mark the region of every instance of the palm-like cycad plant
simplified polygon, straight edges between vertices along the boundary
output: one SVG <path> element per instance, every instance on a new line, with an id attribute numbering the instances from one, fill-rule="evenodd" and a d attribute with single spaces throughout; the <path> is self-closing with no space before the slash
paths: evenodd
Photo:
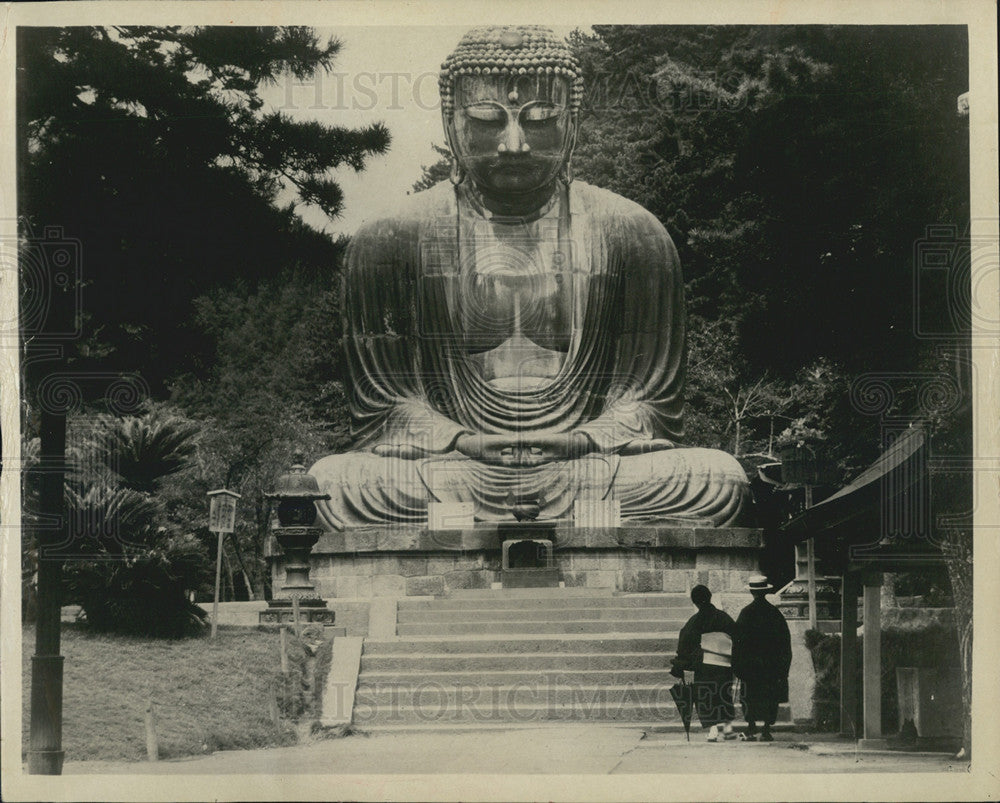
<path id="1" fill-rule="evenodd" d="M 92 555 L 107 559 L 117 556 L 126 556 L 132 551 L 146 547 L 155 535 L 155 522 L 161 508 L 151 495 L 123 487 L 114 487 L 98 483 L 82 489 L 67 486 L 65 496 L 69 540 L 74 555 Z"/>
<path id="2" fill-rule="evenodd" d="M 139 417 L 116 418 L 101 417 L 92 435 L 95 456 L 109 469 L 118 475 L 127 487 L 146 493 L 154 493 L 159 480 L 182 469 L 195 448 L 194 440 L 199 430 L 196 424 L 180 417 L 154 411 Z"/>
<path id="3" fill-rule="evenodd" d="M 162 502 L 153 494 L 161 478 L 183 469 L 193 450 L 198 426 L 184 419 L 154 411 L 140 417 L 98 419 L 74 477 L 65 490 L 69 535 L 65 580 L 67 599 L 81 604 L 89 624 L 96 629 L 146 635 L 179 636 L 197 630 L 205 612 L 187 600 L 184 590 L 197 586 L 205 569 L 204 556 L 196 538 L 175 533 L 166 525 Z"/>

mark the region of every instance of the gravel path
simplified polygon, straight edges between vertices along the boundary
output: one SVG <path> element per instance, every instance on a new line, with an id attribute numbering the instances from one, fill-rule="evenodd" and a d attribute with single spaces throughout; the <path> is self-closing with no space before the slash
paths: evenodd
<path id="1" fill-rule="evenodd" d="M 645 733 L 637 729 L 574 724 L 561 726 L 481 732 L 387 734 L 318 741 L 287 748 L 220 752 L 208 756 L 152 763 L 100 762 L 66 762 L 64 774 L 146 773 L 165 774 L 281 774 L 508 774 L 711 773 L 784 773 L 931 772 L 964 771 L 968 766 L 951 761 L 947 755 L 923 753 L 859 753 L 852 744 L 827 738 L 780 733 L 774 743 L 706 742 L 697 731 L 689 744 L 680 733 Z"/>

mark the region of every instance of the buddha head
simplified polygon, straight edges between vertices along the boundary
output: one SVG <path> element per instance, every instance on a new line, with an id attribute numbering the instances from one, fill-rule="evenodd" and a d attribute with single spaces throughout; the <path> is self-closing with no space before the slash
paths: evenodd
<path id="1" fill-rule="evenodd" d="M 452 179 L 457 185 L 467 177 L 485 198 L 548 198 L 560 174 L 569 182 L 569 161 L 576 137 L 578 111 L 583 89 L 579 66 L 568 47 L 548 29 L 540 26 L 493 26 L 473 29 L 466 34 L 443 64 L 439 80 L 444 128 L 453 157 Z"/>

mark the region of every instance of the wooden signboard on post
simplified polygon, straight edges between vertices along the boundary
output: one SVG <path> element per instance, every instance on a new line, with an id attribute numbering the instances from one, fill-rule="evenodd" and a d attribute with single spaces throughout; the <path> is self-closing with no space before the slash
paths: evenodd
<path id="1" fill-rule="evenodd" d="M 233 533 L 235 528 L 235 518 L 236 502 L 241 496 L 234 492 L 226 490 L 216 490 L 208 493 L 210 500 L 209 530 L 218 533 Z"/>
<path id="2" fill-rule="evenodd" d="M 235 522 L 236 500 L 242 497 L 239 493 L 223 489 L 207 492 L 210 500 L 209 525 L 209 530 L 217 534 L 217 556 L 212 621 L 211 638 L 215 637 L 217 632 L 218 616 L 218 607 L 220 591 L 222 550 L 224 534 L 234 532 Z"/>

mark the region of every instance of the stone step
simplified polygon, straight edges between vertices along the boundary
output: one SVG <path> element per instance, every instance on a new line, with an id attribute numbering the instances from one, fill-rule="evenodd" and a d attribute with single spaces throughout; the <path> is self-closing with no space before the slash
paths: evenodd
<path id="1" fill-rule="evenodd" d="M 400 705 L 375 705 L 357 700 L 354 712 L 353 728 L 360 731 L 384 725 L 423 725 L 436 727 L 444 725 L 469 724 L 482 725 L 504 723 L 570 722 L 575 721 L 633 723 L 640 722 L 657 723 L 661 726 L 682 723 L 676 707 L 669 695 L 664 702 L 635 703 L 631 702 L 557 703 L 498 705 L 486 702 L 477 705 L 463 704 L 452 707 L 434 703 L 424 706 Z M 779 721 L 785 723 L 790 721 L 788 706 L 784 705 L 779 711 Z M 701 731 L 696 715 L 692 724 L 692 730 Z"/>
<path id="2" fill-rule="evenodd" d="M 552 653 L 523 653 L 501 654 L 495 653 L 465 654 L 399 654 L 361 655 L 361 676 L 368 671 L 409 673 L 519 671 L 527 672 L 597 670 L 662 669 L 669 664 L 668 658 L 663 652 L 595 653 L 577 653 L 556 652 Z"/>
<path id="3" fill-rule="evenodd" d="M 563 597 L 530 597 L 520 596 L 512 597 L 472 598 L 398 599 L 398 611 L 430 610 L 441 611 L 451 610 L 464 611 L 487 610 L 552 610 L 570 608 L 664 608 L 684 610 L 686 614 L 694 613 L 694 609 L 686 593 L 671 595 L 600 596 L 591 598 L 579 595 Z M 564 592 L 574 589 L 559 589 Z"/>
<path id="4" fill-rule="evenodd" d="M 544 633 L 558 634 L 589 633 L 618 633 L 623 631 L 622 620 L 530 621 L 485 621 L 405 623 L 396 624 L 398 636 L 417 635 L 433 635 L 496 634 L 521 634 Z M 685 620 L 651 618 L 627 621 L 628 633 L 678 633 Z"/>
<path id="5" fill-rule="evenodd" d="M 373 705 L 356 698 L 353 726 L 362 729 L 382 724 L 436 725 L 464 723 L 468 724 L 552 722 L 565 721 L 656 721 L 660 722 L 681 721 L 672 702 L 669 707 L 644 704 L 613 704 L 588 707 L 573 703 L 530 705 L 494 706 L 486 702 L 475 705 L 462 705 L 457 707 L 398 705 Z"/>
<path id="6" fill-rule="evenodd" d="M 656 652 L 667 653 L 676 650 L 676 637 L 611 634 L 597 639 L 591 635 L 562 635 L 558 637 L 544 634 L 530 635 L 504 638 L 493 635 L 468 636 L 452 639 L 444 639 L 437 637 L 415 637 L 404 639 L 398 638 L 383 640 L 365 639 L 364 655 L 434 653 L 442 654 L 459 653 L 493 653 L 516 654 L 551 653 L 603 653 L 618 654 L 632 652 Z"/>
<path id="7" fill-rule="evenodd" d="M 351 731 L 363 735 L 456 734 L 482 732 L 544 730 L 552 730 L 561 728 L 578 729 L 580 724 L 572 721 L 498 722 L 442 722 L 411 724 L 398 724 L 394 722 L 370 721 L 363 724 L 352 724 Z M 647 721 L 638 722 L 620 721 L 604 724 L 603 727 L 642 730 L 659 733 L 679 733 L 679 740 L 684 740 L 682 724 L 679 720 L 673 723 Z"/>
<path id="8" fill-rule="evenodd" d="M 401 599 L 396 603 L 396 636 L 365 640 L 357 685 L 352 728 L 358 732 L 457 731 L 593 722 L 622 727 L 650 727 L 683 730 L 670 691 L 677 681 L 668 672 L 680 629 L 693 611 L 687 594 L 621 595 L 606 589 L 529 588 L 525 589 L 457 590 L 443 598 Z"/>
<path id="9" fill-rule="evenodd" d="M 448 610 L 424 609 L 402 609 L 397 611 L 397 623 L 520 621 L 521 622 L 538 621 L 603 620 L 626 622 L 632 620 L 644 620 L 661 617 L 681 622 L 668 614 L 673 612 L 658 608 L 640 607 L 595 607 L 591 608 L 560 608 L 555 610 L 543 608 L 506 609 Z"/>
<path id="10" fill-rule="evenodd" d="M 434 733 L 439 734 L 452 734 L 497 731 L 553 730 L 561 727 L 572 728 L 578 724 L 571 721 L 543 721 L 530 722 L 450 722 L 410 724 L 400 724 L 385 722 L 376 722 L 352 727 L 352 731 L 361 734 L 376 734 L 380 735 Z M 657 734 L 677 734 L 677 742 L 685 742 L 683 725 L 679 718 L 671 721 L 635 721 L 619 720 L 601 725 L 603 727 L 644 731 Z M 790 719 L 786 722 L 779 721 L 772 729 L 776 732 L 794 732 L 796 728 Z M 703 741 L 705 737 L 697 721 L 691 725 L 691 741 Z M 733 724 L 738 732 L 745 730 L 745 724 L 739 719 Z"/>
<path id="11" fill-rule="evenodd" d="M 633 669 L 620 669 L 590 670 L 584 669 L 540 672 L 536 669 L 474 672 L 392 672 L 365 671 L 359 676 L 358 686 L 375 689 L 393 684 L 403 687 L 418 687 L 422 684 L 435 684 L 440 687 L 475 686 L 508 686 L 518 684 L 539 684 L 555 685 L 576 683 L 584 686 L 601 684 L 622 685 L 633 683 L 648 685 L 660 683 L 672 685 L 678 681 L 665 669 Z"/>
<path id="12" fill-rule="evenodd" d="M 448 593 L 447 598 L 452 599 L 502 599 L 525 598 L 545 598 L 596 597 L 611 597 L 614 592 L 614 588 L 587 588 L 581 587 L 539 588 L 472 589 L 454 589 Z"/>
<path id="13" fill-rule="evenodd" d="M 428 681 L 406 684 L 389 681 L 385 683 L 373 683 L 364 676 L 356 692 L 355 706 L 374 705 L 379 707 L 397 705 L 435 709 L 442 708 L 453 709 L 469 706 L 473 708 L 494 711 L 506 706 L 521 706 L 536 707 L 551 704 L 575 704 L 584 707 L 636 704 L 646 704 L 657 708 L 673 704 L 669 691 L 676 681 L 647 684 L 628 682 L 616 685 L 591 685 L 568 683 L 551 684 L 540 679 L 516 684 L 491 684 L 479 683 L 446 685 Z"/>

